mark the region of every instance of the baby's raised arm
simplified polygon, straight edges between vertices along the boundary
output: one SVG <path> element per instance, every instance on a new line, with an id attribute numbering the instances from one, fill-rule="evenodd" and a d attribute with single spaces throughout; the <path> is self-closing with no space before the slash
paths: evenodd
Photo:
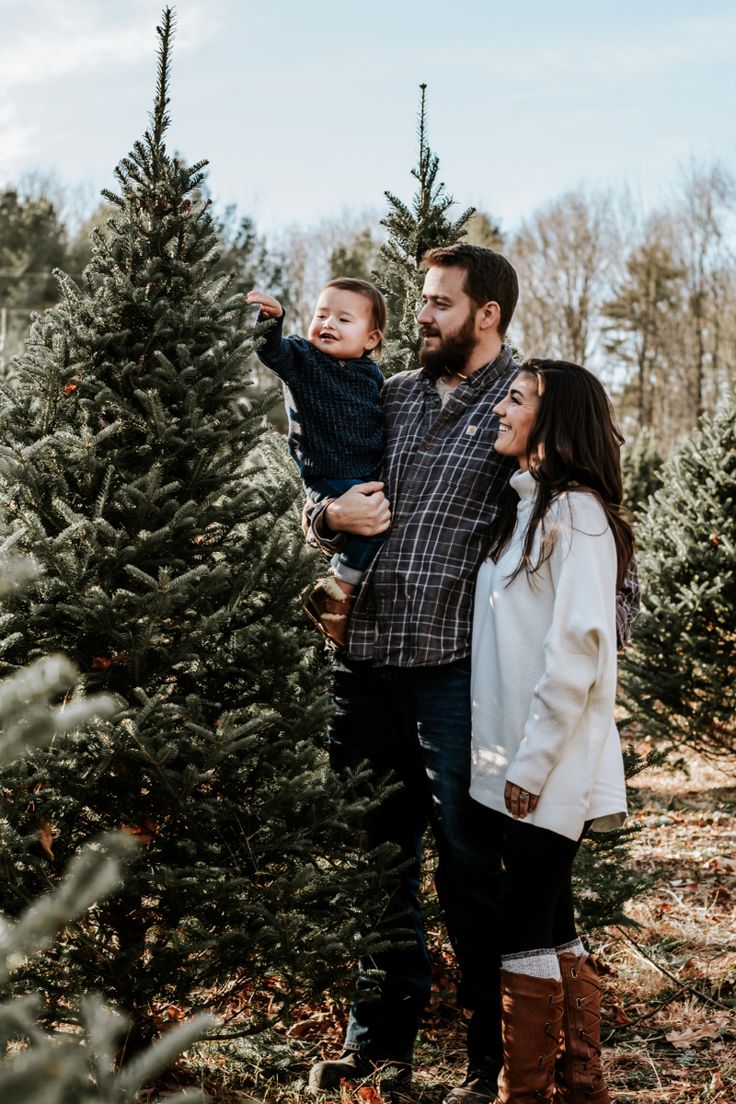
<path id="1" fill-rule="evenodd" d="M 283 309 L 280 303 L 273 297 L 257 289 L 254 289 L 247 293 L 247 300 L 250 305 L 258 306 L 262 315 L 268 318 L 279 318 L 283 313 Z"/>

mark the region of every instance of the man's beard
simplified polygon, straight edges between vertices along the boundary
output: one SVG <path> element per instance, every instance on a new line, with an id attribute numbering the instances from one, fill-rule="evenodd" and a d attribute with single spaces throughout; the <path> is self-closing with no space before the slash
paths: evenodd
<path id="1" fill-rule="evenodd" d="M 434 381 L 464 372 L 471 354 L 476 346 L 474 313 L 469 312 L 467 319 L 456 333 L 442 339 L 436 349 L 430 350 L 423 346 L 419 350 L 419 361 L 425 375 Z M 422 327 L 422 336 L 431 336 L 440 337 L 438 332 L 428 327 Z"/>

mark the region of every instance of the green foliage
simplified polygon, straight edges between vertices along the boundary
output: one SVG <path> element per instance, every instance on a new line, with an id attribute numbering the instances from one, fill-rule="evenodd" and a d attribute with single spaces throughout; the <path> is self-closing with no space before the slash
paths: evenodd
<path id="1" fill-rule="evenodd" d="M 289 310 L 289 301 L 281 259 L 269 251 L 265 240 L 257 231 L 254 221 L 248 217 L 238 217 L 235 206 L 226 207 L 223 216 L 216 219 L 215 229 L 220 245 L 218 258 L 211 271 L 231 275 L 229 289 L 232 294 L 239 293 L 245 294 L 254 287 L 266 287 Z"/>
<path id="2" fill-rule="evenodd" d="M 117 1069 L 114 1059 L 128 1022 L 95 997 L 82 998 L 78 1012 L 70 1010 L 74 1031 L 53 1032 L 38 1025 L 43 1012 L 38 995 L 25 995 L 0 1004 L 0 1046 L 7 1054 L 0 1066 L 0 1092 L 3 1100 L 37 1104 L 134 1104 L 142 1087 L 166 1069 L 181 1053 L 203 1037 L 214 1022 L 209 1016 L 200 1016 L 168 1033 L 134 1060 Z M 99 898 L 117 889 L 121 879 L 121 861 L 134 845 L 130 839 L 120 834 L 103 837 L 75 856 L 54 891 L 38 899 L 13 924 L 0 916 L 0 992 L 6 988 L 10 973 L 29 955 L 37 954 L 65 926 L 73 922 Z M 202 1094 L 193 1090 L 168 1099 L 170 1104 L 194 1104 L 202 1101 Z M 54 713 L 47 710 L 49 737 L 54 733 Z"/>
<path id="3" fill-rule="evenodd" d="M 385 342 L 381 365 L 385 375 L 417 367 L 419 341 L 416 319 L 423 281 L 423 273 L 420 267 L 421 258 L 429 249 L 451 245 L 460 240 L 475 209 L 467 207 L 454 222 L 447 214 L 454 202 L 453 197 L 446 192 L 444 183 L 438 180 L 439 160 L 429 147 L 426 123 L 426 85 L 422 83 L 418 125 L 419 155 L 418 166 L 411 170 L 418 186 L 409 207 L 390 191 L 385 193 L 390 211 L 381 222 L 388 232 L 388 239 L 380 248 L 381 263 L 375 277 L 387 296 L 389 307 L 389 340 Z"/>
<path id="4" fill-rule="evenodd" d="M 657 448 L 653 435 L 648 429 L 642 429 L 631 447 L 625 449 L 622 454 L 622 472 L 624 487 L 624 503 L 631 512 L 635 513 L 645 508 L 650 497 L 660 485 L 660 470 L 663 463 L 663 459 Z"/>
<path id="5" fill-rule="evenodd" d="M 715 417 L 704 417 L 693 440 L 686 441 L 661 471 L 661 488 L 655 492 L 639 522 L 639 563 L 643 586 L 643 611 L 635 623 L 631 642 L 624 655 L 621 672 L 624 702 L 647 736 L 677 746 L 688 744 L 704 753 L 736 752 L 736 488 L 736 405 L 733 396 Z"/>
<path id="6" fill-rule="evenodd" d="M 379 247 L 370 229 L 366 227 L 351 236 L 344 242 L 334 248 L 329 256 L 329 279 L 345 276 L 349 276 L 369 280 L 376 279 L 378 269 L 378 280 L 381 281 Z"/>
<path id="7" fill-rule="evenodd" d="M 45 197 L 21 196 L 15 188 L 8 188 L 0 193 L 0 305 L 5 311 L 5 332 L 0 335 L 0 367 L 6 367 L 6 357 L 17 349 L 25 334 L 31 313 L 56 302 L 58 293 L 52 274 L 52 269 L 64 263 L 67 257 L 67 238 L 65 228 L 53 203 Z"/>
<path id="8" fill-rule="evenodd" d="M 52 269 L 63 262 L 66 250 L 66 231 L 52 202 L 44 198 L 21 197 L 15 188 L 9 188 L 0 194 L 0 284 L 3 306 L 22 304 L 27 309 L 40 308 L 55 301 L 56 289 L 51 275 Z"/>
<path id="9" fill-rule="evenodd" d="M 683 294 L 684 271 L 678 264 L 668 244 L 662 240 L 662 229 L 655 223 L 650 230 L 651 237 L 631 253 L 626 260 L 624 277 L 611 298 L 602 305 L 606 352 L 628 367 L 629 377 L 622 390 L 619 405 L 637 427 L 651 428 L 662 412 L 655 409 L 657 391 L 668 382 L 667 361 L 673 339 L 673 319 L 677 316 Z"/>
<path id="10" fill-rule="evenodd" d="M 76 1104 L 87 1100 L 96 1104 L 123 1104 L 138 1099 L 138 1089 L 168 1066 L 178 1054 L 203 1037 L 212 1021 L 204 1016 L 170 1033 L 135 1062 L 116 1072 L 112 1058 L 127 1025 L 125 1019 L 94 998 L 82 999 L 78 1016 L 69 1005 L 78 1030 L 55 1034 L 39 1026 L 43 1012 L 38 995 L 26 995 L 0 1004 L 0 1046 L 6 1054 L 0 1065 L 0 1098 L 32 1104 Z M 105 896 L 120 887 L 122 861 L 129 857 L 135 845 L 130 837 L 119 833 L 101 837 L 75 854 L 51 891 L 29 904 L 15 922 L 0 914 L 0 994 L 7 993 L 9 980 L 29 956 L 37 955 L 51 944 L 55 936 Z M 99 716 L 111 715 L 115 707 L 111 699 L 101 696 L 52 707 L 49 703 L 75 683 L 76 673 L 72 665 L 62 657 L 44 657 L 0 682 L 0 763 L 4 766 Z M 32 561 L 4 562 L 0 590 L 3 597 L 39 573 Z M 0 821 L 0 857 L 4 878 L 12 877 L 9 842 L 14 830 L 5 820 Z M 201 1101 L 199 1092 L 179 1095 L 179 1103 Z"/>
<path id="11" fill-rule="evenodd" d="M 576 858 L 573 873 L 573 887 L 578 925 L 583 932 L 591 932 L 599 928 L 615 924 L 631 926 L 633 922 L 626 912 L 627 903 L 647 892 L 658 879 L 657 874 L 644 874 L 631 864 L 630 849 L 640 830 L 640 825 L 629 823 L 618 829 L 603 833 L 590 832 L 584 839 Z M 665 757 L 663 753 L 654 751 L 642 756 L 630 745 L 624 749 L 625 774 L 628 781 L 648 768 L 662 763 Z"/>
<path id="12" fill-rule="evenodd" d="M 8 830 L 1 907 L 11 916 L 58 875 L 83 842 L 104 830 L 123 827 L 142 843 L 122 888 L 17 975 L 16 984 L 41 989 L 55 1018 L 65 1019 L 69 991 L 95 989 L 131 1016 L 130 1043 L 136 1049 L 156 1034 L 168 1006 L 201 1007 L 242 995 L 252 1029 L 288 1014 L 289 1002 L 321 990 L 343 963 L 376 945 L 370 922 L 383 908 L 381 859 L 366 864 L 357 827 L 368 804 L 327 772 L 322 747 L 326 716 L 326 672 L 300 608 L 299 593 L 314 577 L 314 561 L 299 532 L 296 482 L 282 442 L 266 428 L 262 400 L 244 398 L 244 363 L 254 347 L 244 299 L 218 269 L 220 249 L 207 200 L 197 198 L 204 162 L 188 167 L 166 152 L 171 14 L 167 10 L 160 31 L 159 82 L 150 128 L 115 171 L 120 193 L 105 193 L 116 212 L 106 231 L 96 231 L 91 261 L 78 284 L 61 276 L 62 302 L 38 318 L 0 410 L 5 476 L 0 492 L 9 530 L 5 545 L 33 551 L 44 573 L 28 593 L 8 600 L 1 622 L 0 651 L 7 672 L 51 651 L 64 651 L 80 668 L 73 694 L 105 691 L 116 700 L 116 716 L 64 734 L 38 755 L 1 772 Z"/>

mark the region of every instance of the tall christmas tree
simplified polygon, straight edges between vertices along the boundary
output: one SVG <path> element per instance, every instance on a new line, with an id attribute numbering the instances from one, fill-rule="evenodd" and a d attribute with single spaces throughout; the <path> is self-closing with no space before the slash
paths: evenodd
<path id="1" fill-rule="evenodd" d="M 331 981 L 340 963 L 370 949 L 370 910 L 381 910 L 380 865 L 358 854 L 361 800 L 325 771 L 320 744 L 326 716 L 325 672 L 299 608 L 298 593 L 313 579 L 314 565 L 298 527 L 297 486 L 282 442 L 267 430 L 259 403 L 244 397 L 243 364 L 254 343 L 243 296 L 230 294 L 229 277 L 218 273 L 218 245 L 207 201 L 196 199 L 203 163 L 187 167 L 166 152 L 172 17 L 167 9 L 161 22 L 157 92 L 149 130 L 115 170 L 119 193 L 105 193 L 118 213 L 95 241 L 92 259 L 79 284 L 61 277 L 62 302 L 36 320 L 13 386 L 3 392 L 0 419 L 6 473 L 0 492 L 9 532 L 6 544 L 33 551 L 44 571 L 39 583 L 7 605 L 2 618 L 2 657 L 7 672 L 50 650 L 67 653 L 79 668 L 78 690 L 105 690 L 118 702 L 116 716 L 56 740 L 48 750 L 2 771 L 5 816 L 11 827 L 0 906 L 10 916 L 56 876 L 83 841 L 105 829 L 123 828 L 142 843 L 121 891 L 103 903 L 62 944 L 29 963 L 17 983 L 42 989 L 57 1019 L 65 1019 L 67 992 L 94 989 L 112 999 L 132 1018 L 131 1045 L 142 1045 L 166 1019 L 166 1007 L 214 1006 L 247 991 L 250 1030 L 284 1015 L 284 1006 Z M 48 847 L 37 846 L 42 824 Z"/>
<path id="2" fill-rule="evenodd" d="M 388 190 L 385 194 L 390 210 L 381 222 L 388 232 L 387 240 L 380 248 L 381 267 L 375 278 L 386 293 L 390 311 L 389 340 L 385 342 L 381 365 L 386 375 L 418 367 L 419 338 L 416 319 L 424 276 L 420 263 L 425 253 L 433 248 L 450 246 L 462 238 L 466 227 L 474 212 L 472 206 L 466 209 L 454 220 L 447 214 L 455 201 L 438 178 L 439 159 L 429 146 L 427 131 L 426 84 L 421 84 L 418 123 L 419 158 L 417 166 L 410 171 L 418 184 L 410 206 Z"/>
<path id="3" fill-rule="evenodd" d="M 694 439 L 686 441 L 660 472 L 661 485 L 638 520 L 639 560 L 643 584 L 644 610 L 635 623 L 631 645 L 624 654 L 621 676 L 625 703 L 646 734 L 674 746 L 690 745 L 706 753 L 736 753 L 736 440 L 736 402 L 733 395 L 716 416 L 703 418 Z"/>

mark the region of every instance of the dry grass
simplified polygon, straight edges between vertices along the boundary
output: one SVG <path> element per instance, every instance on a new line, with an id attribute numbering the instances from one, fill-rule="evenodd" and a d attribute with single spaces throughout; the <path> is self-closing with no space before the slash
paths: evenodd
<path id="1" fill-rule="evenodd" d="M 631 904 L 630 913 L 641 927 L 631 931 L 607 929 L 594 948 L 610 970 L 604 981 L 604 1059 L 614 1104 L 734 1104 L 736 1093 L 736 764 L 708 762 L 688 753 L 687 773 L 659 768 L 639 776 L 633 796 L 634 816 L 644 824 L 634 850 L 634 861 L 644 870 L 656 870 L 662 877 L 651 894 Z M 193 1054 L 181 1080 L 191 1083 L 192 1075 L 219 1101 L 269 1100 L 277 1104 L 295 1104 L 303 1099 L 308 1069 L 313 1060 L 338 1053 L 344 1027 L 342 1010 L 327 1002 L 320 1008 L 305 1008 L 295 1025 L 276 1033 L 266 1048 L 258 1040 L 206 1045 Z M 393 1092 L 384 1085 L 343 1086 L 340 1104 L 378 1104 L 389 1099 L 402 1104 L 439 1104 L 447 1087 L 460 1081 L 464 1073 L 464 1019 L 451 1002 L 452 962 L 448 947 L 435 938 L 435 957 L 438 962 L 435 995 L 417 1049 L 417 1072 L 410 1092 Z"/>
<path id="2" fill-rule="evenodd" d="M 688 754 L 686 771 L 651 770 L 639 778 L 634 797 L 641 809 L 634 815 L 645 824 L 633 854 L 641 869 L 657 871 L 663 876 L 652 894 L 631 904 L 630 914 L 641 926 L 631 942 L 622 932 L 611 932 L 602 950 L 613 973 L 608 985 L 633 1023 L 609 1026 L 606 1059 L 615 1100 L 665 1104 L 690 1104 L 694 1101 L 730 1104 L 736 1099 L 736 775 L 734 762 L 713 762 Z"/>

